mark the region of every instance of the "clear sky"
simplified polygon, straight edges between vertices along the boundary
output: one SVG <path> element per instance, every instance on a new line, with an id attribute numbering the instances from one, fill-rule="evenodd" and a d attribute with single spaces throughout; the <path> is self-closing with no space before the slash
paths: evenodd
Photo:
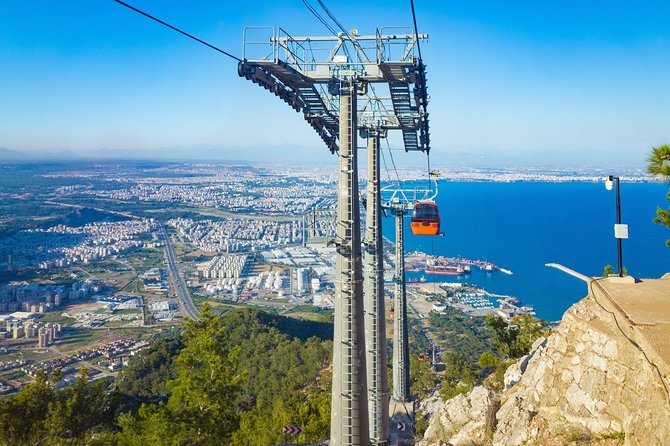
<path id="1" fill-rule="evenodd" d="M 641 164 L 651 145 L 670 142 L 670 1 L 541 1 L 415 0 L 419 30 L 431 36 L 422 49 L 428 67 L 433 154 L 458 161 L 479 160 L 494 163 L 502 159 L 521 164 Z M 137 151 L 165 148 L 200 148 L 217 157 L 266 159 L 268 151 L 293 156 L 325 156 L 328 152 L 301 116 L 261 88 L 237 76 L 235 62 L 109 0 L 5 0 L 0 3 L 0 147 L 31 152 L 70 150 L 83 153 Z M 280 25 L 292 34 L 327 34 L 327 30 L 309 13 L 300 0 L 270 1 L 208 1 L 128 0 L 132 4 L 239 56 L 244 25 Z M 370 33 L 379 25 L 411 25 L 409 0 L 324 1 L 346 27 Z"/>

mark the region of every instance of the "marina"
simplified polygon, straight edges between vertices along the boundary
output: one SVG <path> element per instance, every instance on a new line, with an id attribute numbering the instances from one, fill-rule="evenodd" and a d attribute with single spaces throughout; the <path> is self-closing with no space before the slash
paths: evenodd
<path id="1" fill-rule="evenodd" d="M 473 284 L 456 282 L 408 282 L 408 288 L 432 295 L 439 301 L 433 304 L 431 310 L 439 313 L 444 311 L 447 305 L 471 316 L 483 316 L 490 315 L 502 317 L 507 320 L 524 314 L 535 315 L 535 309 L 529 305 L 523 305 L 520 299 L 514 296 L 495 294 L 487 291 L 479 286 Z"/>
<path id="2" fill-rule="evenodd" d="M 490 277 L 499 272 L 507 276 L 513 276 L 512 271 L 487 260 L 468 259 L 460 256 L 456 257 L 436 256 L 430 255 L 421 251 L 416 250 L 406 254 L 405 263 L 407 276 L 406 283 L 412 287 L 419 287 L 425 292 L 439 295 L 440 291 L 446 292 L 446 299 L 440 304 L 434 306 L 433 311 L 441 312 L 448 305 L 472 316 L 496 315 L 508 319 L 525 314 L 535 315 L 535 309 L 528 305 L 522 305 L 520 299 L 511 295 L 490 293 L 481 285 L 469 282 L 479 276 Z M 454 282 L 442 282 L 442 277 L 453 277 Z"/>

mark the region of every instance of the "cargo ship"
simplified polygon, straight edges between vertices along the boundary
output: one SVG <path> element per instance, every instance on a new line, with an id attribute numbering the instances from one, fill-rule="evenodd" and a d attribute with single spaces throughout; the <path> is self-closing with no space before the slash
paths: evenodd
<path id="1" fill-rule="evenodd" d="M 467 274 L 465 270 L 462 266 L 455 266 L 446 265 L 442 266 L 430 266 L 425 269 L 425 274 L 434 275 L 438 275 L 459 276 Z"/>

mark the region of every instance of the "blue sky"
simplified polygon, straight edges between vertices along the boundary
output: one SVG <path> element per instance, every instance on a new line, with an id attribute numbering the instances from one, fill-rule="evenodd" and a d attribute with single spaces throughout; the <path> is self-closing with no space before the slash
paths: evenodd
<path id="1" fill-rule="evenodd" d="M 430 106 L 434 157 L 463 162 L 538 164 L 578 164 L 629 165 L 641 164 L 651 145 L 670 141 L 670 1 L 440 1 L 416 0 L 419 29 L 431 37 L 422 48 L 429 72 Z M 300 115 L 263 90 L 237 76 L 235 62 L 116 4 L 113 0 L 55 1 L 6 0 L 0 3 L 0 146 L 22 151 L 72 151 L 91 154 L 100 149 L 142 151 L 170 148 L 198 148 L 219 158 L 266 157 L 268 153 L 319 159 L 328 153 Z M 242 2 L 133 0 L 129 2 L 236 55 L 241 53 L 242 28 L 247 25 L 280 25 L 293 34 L 327 34 L 299 0 Z M 345 26 L 367 33 L 382 25 L 410 25 L 409 1 L 367 0 L 352 2 L 324 0 Z"/>

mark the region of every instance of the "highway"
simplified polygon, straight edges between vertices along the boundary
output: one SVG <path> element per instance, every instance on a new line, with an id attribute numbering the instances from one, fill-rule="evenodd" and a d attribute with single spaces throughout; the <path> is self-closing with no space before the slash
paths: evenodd
<path id="1" fill-rule="evenodd" d="M 183 278 L 177 267 L 169 238 L 163 225 L 161 223 L 159 230 L 164 240 L 165 246 L 165 251 L 168 262 L 170 281 L 177 295 L 182 312 L 188 317 L 195 320 L 198 320 L 198 312 L 191 298 Z"/>

